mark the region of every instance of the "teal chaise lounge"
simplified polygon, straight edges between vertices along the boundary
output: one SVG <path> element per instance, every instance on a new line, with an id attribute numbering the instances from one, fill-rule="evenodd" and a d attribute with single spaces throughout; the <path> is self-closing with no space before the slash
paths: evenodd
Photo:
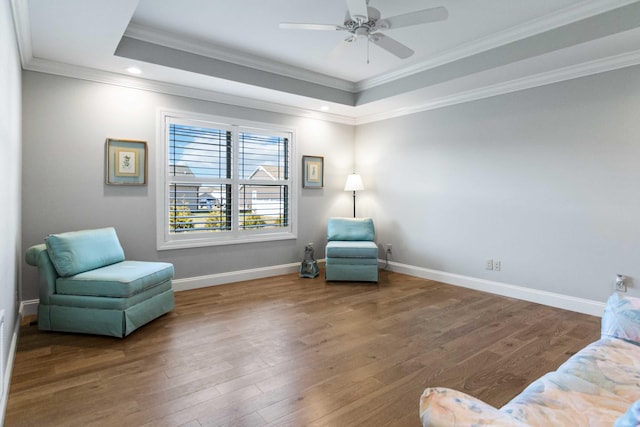
<path id="1" fill-rule="evenodd" d="M 327 227 L 327 238 L 328 242 L 325 251 L 325 280 L 330 281 L 351 281 L 378 282 L 378 247 L 374 241 L 375 235 L 373 220 L 369 218 L 330 218 Z"/>
<path id="2" fill-rule="evenodd" d="M 172 310 L 174 306 L 172 283 L 174 269 L 171 263 L 134 261 L 126 260 L 114 227 L 48 235 L 45 243 L 30 247 L 26 253 L 26 263 L 39 268 L 39 291 L 38 326 L 40 330 L 96 334 L 121 337 L 128 335 L 139 327 Z"/>

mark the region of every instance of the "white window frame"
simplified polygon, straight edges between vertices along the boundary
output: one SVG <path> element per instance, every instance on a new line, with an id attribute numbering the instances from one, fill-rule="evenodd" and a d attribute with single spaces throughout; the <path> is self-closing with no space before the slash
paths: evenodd
<path id="1" fill-rule="evenodd" d="M 159 109 L 158 114 L 156 170 L 157 183 L 156 196 L 156 214 L 157 250 L 165 250 L 270 241 L 297 239 L 297 219 L 298 190 L 296 184 L 298 180 L 298 165 L 296 151 L 296 129 L 273 124 L 248 121 L 225 117 L 165 109 Z M 232 227 L 231 231 L 175 233 L 169 233 L 169 206 L 170 202 L 169 187 L 169 123 L 178 121 L 182 124 L 232 130 L 232 168 L 230 181 L 232 189 Z M 240 230 L 238 226 L 239 210 L 238 192 L 240 179 L 238 171 L 239 151 L 238 138 L 239 132 L 262 132 L 276 136 L 284 136 L 289 138 L 289 177 L 285 181 L 289 188 L 288 195 L 289 223 L 286 228 L 255 230 Z M 260 185 L 261 181 L 254 183 Z"/>

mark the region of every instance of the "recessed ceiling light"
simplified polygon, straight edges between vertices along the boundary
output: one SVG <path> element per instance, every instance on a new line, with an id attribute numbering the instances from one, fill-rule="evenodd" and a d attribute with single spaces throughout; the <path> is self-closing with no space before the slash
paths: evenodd
<path id="1" fill-rule="evenodd" d="M 330 109 L 330 107 L 325 105 L 323 106 L 321 106 L 320 109 L 322 111 L 329 111 Z"/>
<path id="2" fill-rule="evenodd" d="M 142 72 L 139 68 L 135 67 L 131 67 L 127 68 L 127 71 L 132 74 L 141 74 Z"/>

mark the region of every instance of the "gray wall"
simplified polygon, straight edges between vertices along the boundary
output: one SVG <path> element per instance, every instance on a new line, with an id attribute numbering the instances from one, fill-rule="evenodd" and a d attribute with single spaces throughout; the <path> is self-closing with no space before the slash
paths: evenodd
<path id="1" fill-rule="evenodd" d="M 314 242 L 319 250 L 326 242 L 326 219 L 331 215 L 350 215 L 351 199 L 343 189 L 345 177 L 352 172 L 354 127 L 350 126 L 203 101 L 34 72 L 23 72 L 24 127 L 23 176 L 23 244 L 25 248 L 42 242 L 46 234 L 96 227 L 115 226 L 126 254 L 129 259 L 169 261 L 175 264 L 176 278 L 187 278 L 285 264 L 301 260 L 306 242 Z M 163 251 L 156 251 L 156 188 L 155 169 L 157 113 L 158 107 L 233 117 L 246 120 L 279 124 L 297 129 L 297 159 L 304 155 L 325 156 L 325 188 L 321 190 L 299 189 L 298 240 Z M 144 140 L 149 143 L 149 185 L 142 187 L 118 187 L 104 185 L 104 144 L 107 137 Z M 23 300 L 37 299 L 36 268 L 23 265 Z"/>
<path id="2" fill-rule="evenodd" d="M 529 90 L 360 126 L 356 130 L 356 163 L 368 189 L 359 198 L 359 214 L 375 216 L 379 242 L 393 242 L 394 260 L 405 264 L 603 302 L 611 292 L 616 272 L 630 276 L 636 286 L 628 295 L 640 295 L 640 119 L 640 68 L 633 67 Z M 488 271 L 483 268 L 486 258 L 502 260 L 502 272 Z"/>
<path id="3" fill-rule="evenodd" d="M 12 335 L 17 324 L 19 299 L 18 290 L 21 256 L 20 189 L 21 161 L 21 94 L 20 90 L 21 80 L 20 64 L 14 27 L 11 17 L 10 2 L 3 0 L 0 4 L 0 57 L 2 61 L 0 68 L 0 165 L 0 196 L 2 207 L 0 215 L 0 310 L 4 310 L 5 322 L 5 335 L 2 345 L 3 351 L 0 357 L 3 362 L 0 366 L 7 367 Z M 4 415 L 4 406 L 8 392 L 6 384 L 0 384 L 0 389 L 5 393 L 0 398 L 0 426 Z M 0 375 L 6 382 L 9 375 Z"/>
<path id="4" fill-rule="evenodd" d="M 640 107 L 640 74 L 635 67 L 361 126 L 349 126 L 32 72 L 23 73 L 24 135 L 23 247 L 41 242 L 47 233 L 111 225 L 117 227 L 128 258 L 173 261 L 178 279 L 290 263 L 300 259 L 305 242 L 314 241 L 319 253 L 324 246 L 326 217 L 351 214 L 351 198 L 342 188 L 355 159 L 357 171 L 364 176 L 366 190 L 358 194 L 358 215 L 375 217 L 379 243 L 394 243 L 394 262 L 603 302 L 611 291 L 615 273 L 625 274 L 640 288 L 640 265 L 635 261 L 640 248 L 640 198 L 636 197 L 640 183 L 640 129 L 636 117 Z M 299 240 L 157 252 L 155 248 L 155 154 L 156 108 L 165 107 L 286 125 L 297 128 L 298 159 L 304 154 L 325 156 L 326 189 L 322 190 L 300 190 Z M 148 140 L 150 149 L 149 186 L 137 188 L 110 187 L 103 184 L 104 140 L 108 137 Z M 24 267 L 23 299 L 37 299 L 34 268 Z M 486 271 L 483 264 L 488 257 L 502 261 L 502 272 Z M 633 287 L 629 295 L 639 295 Z"/>

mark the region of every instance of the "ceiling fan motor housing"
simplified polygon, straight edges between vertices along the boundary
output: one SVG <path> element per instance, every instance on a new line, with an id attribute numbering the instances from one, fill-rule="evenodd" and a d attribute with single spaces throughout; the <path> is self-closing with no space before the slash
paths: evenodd
<path id="1" fill-rule="evenodd" d="M 368 17 L 357 15 L 351 17 L 348 13 L 344 23 L 344 26 L 348 31 L 357 36 L 367 36 L 373 32 L 377 31 L 378 29 L 377 23 L 381 16 L 380 12 L 375 8 L 371 7 L 367 7 L 367 11 Z"/>

